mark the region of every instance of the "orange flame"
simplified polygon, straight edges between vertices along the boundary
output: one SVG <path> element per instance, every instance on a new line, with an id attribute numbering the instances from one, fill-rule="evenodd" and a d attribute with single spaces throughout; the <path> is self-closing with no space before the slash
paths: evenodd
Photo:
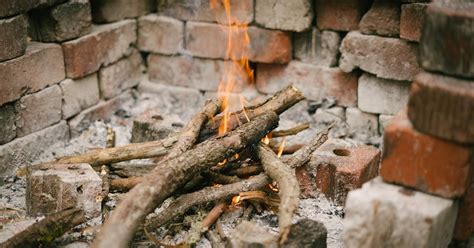
<path id="1" fill-rule="evenodd" d="M 280 158 L 282 155 L 284 150 L 285 142 L 285 138 L 283 138 L 281 143 L 278 149 L 277 157 Z"/>

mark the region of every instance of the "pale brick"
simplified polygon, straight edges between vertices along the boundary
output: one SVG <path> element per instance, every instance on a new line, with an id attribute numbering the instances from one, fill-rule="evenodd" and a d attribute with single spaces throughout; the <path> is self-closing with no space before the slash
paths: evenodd
<path id="1" fill-rule="evenodd" d="M 15 58 L 24 54 L 26 49 L 27 43 L 27 22 L 26 17 L 22 15 L 19 15 L 8 19 L 0 20 L 0 33 L 2 34 L 0 37 L 0 61 L 8 60 Z"/>
<path id="2" fill-rule="evenodd" d="M 322 29 L 326 29 L 342 31 L 346 31 L 357 30 L 359 27 L 359 22 L 366 10 L 370 7 L 371 1 L 369 0 L 334 0 L 330 1 L 324 0 L 315 0 L 316 4 L 315 8 L 317 21 L 316 22 L 318 28 Z"/>
<path id="3" fill-rule="evenodd" d="M 373 114 L 362 112 L 359 108 L 346 108 L 346 121 L 349 127 L 350 132 L 351 136 L 358 140 L 365 142 L 369 142 L 371 138 L 378 135 L 378 117 Z"/>
<path id="4" fill-rule="evenodd" d="M 345 120 L 345 112 L 344 108 L 336 106 L 337 107 L 327 108 L 329 109 L 318 108 L 315 113 L 314 118 L 317 123 L 330 124 L 334 122 L 338 123 L 339 122 L 344 122 Z"/>
<path id="5" fill-rule="evenodd" d="M 222 1 L 214 1 L 218 4 L 211 8 L 210 1 L 200 1 L 178 0 L 171 1 L 158 1 L 158 14 L 174 17 L 173 18 L 190 21 L 194 21 L 217 22 L 223 24 L 229 24 L 224 5 Z M 234 24 L 240 23 L 241 24 L 247 24 L 252 22 L 254 15 L 253 0 L 231 0 L 229 1 L 232 14 L 231 23 Z"/>
<path id="6" fill-rule="evenodd" d="M 66 119 L 70 118 L 84 109 L 90 107 L 95 104 L 99 101 L 99 88 L 98 83 L 97 74 L 93 74 L 83 78 L 74 80 L 70 79 L 67 79 L 61 82 L 60 85 L 63 94 L 62 99 L 63 99 L 62 114 L 63 118 Z"/>
<path id="7" fill-rule="evenodd" d="M 58 42 L 73 39 L 88 34 L 91 30 L 91 12 L 89 0 L 72 0 L 63 4 L 57 5 L 51 8 L 45 8 L 33 11 L 32 14 L 36 27 L 38 39 L 45 42 Z"/>
<path id="8" fill-rule="evenodd" d="M 324 30 L 325 31 L 321 31 L 314 27 L 312 30 L 306 32 L 300 33 L 295 33 L 293 41 L 294 53 L 294 57 L 302 62 L 325 66 L 333 66 L 337 65 L 337 63 L 339 52 L 339 47 L 341 40 L 340 35 L 336 32 Z"/>
<path id="9" fill-rule="evenodd" d="M 412 41 L 416 41 L 416 42 L 420 41 L 422 31 L 425 17 L 425 11 L 428 4 L 422 3 L 415 3 L 411 4 L 404 4 L 401 6 L 400 29 L 400 37 Z"/>
<path id="10" fill-rule="evenodd" d="M 379 114 L 379 120 L 378 118 L 379 124 L 379 132 L 381 135 L 385 135 L 384 134 L 385 129 L 388 124 L 393 118 L 395 116 L 391 115 L 385 115 L 381 114 L 380 116 Z"/>
<path id="11" fill-rule="evenodd" d="M 156 10 L 156 3 L 161 1 L 151 0 L 92 0 L 91 2 L 93 22 L 98 23 L 107 23 L 117 21 L 128 18 L 133 18 L 148 14 Z"/>
<path id="12" fill-rule="evenodd" d="M 295 0 L 291 1 L 281 0 L 255 0 L 255 19 L 256 23 L 270 29 L 277 29 L 300 32 L 311 27 L 311 24 L 314 16 L 313 11 L 312 1 L 308 0 Z"/>
<path id="13" fill-rule="evenodd" d="M 447 247 L 450 242 L 458 208 L 457 203 L 452 200 L 445 199 L 414 191 L 397 186 L 384 183 L 378 178 L 363 185 L 362 189 L 356 190 L 349 193 L 345 207 L 344 230 L 343 239 L 346 247 L 424 247 L 436 248 Z"/>
<path id="14" fill-rule="evenodd" d="M 359 68 L 382 78 L 398 80 L 412 80 L 413 78 L 420 69 L 417 60 L 417 45 L 400 39 L 392 38 L 388 38 L 366 35 L 354 31 L 347 34 L 343 40 L 340 48 L 341 56 L 339 67 L 344 71 L 349 72 L 356 68 Z"/>
<path id="15" fill-rule="evenodd" d="M 21 166 L 26 166 L 37 160 L 39 156 L 43 153 L 45 148 L 53 145 L 57 143 L 66 143 L 69 139 L 69 128 L 66 122 L 63 121 L 58 124 L 44 129 L 21 138 L 18 138 L 4 145 L 0 145 L 0 177 L 12 175 L 17 168 Z"/>
<path id="16" fill-rule="evenodd" d="M 66 73 L 68 77 L 75 78 L 81 77 L 96 71 L 102 66 L 108 65 L 117 61 L 124 56 L 130 54 L 132 50 L 131 45 L 136 42 L 136 20 L 125 20 L 115 23 L 95 26 L 92 33 L 77 39 L 62 44 L 63 48 L 66 68 Z"/>
<path id="17" fill-rule="evenodd" d="M 165 16 L 158 16 L 155 14 L 150 15 L 144 16 L 138 19 L 138 48 L 142 51 L 172 55 L 172 54 L 176 54 L 183 49 L 184 37 L 184 22 Z"/>
<path id="18" fill-rule="evenodd" d="M 373 34 L 377 35 L 394 37 L 398 37 L 400 30 L 400 1 L 375 0 L 370 9 L 362 18 L 359 24 L 360 31 L 365 34 Z"/>
<path id="19" fill-rule="evenodd" d="M 425 69 L 432 71 L 437 71 L 452 75 L 471 78 L 474 78 L 474 61 L 472 53 L 474 50 L 474 2 L 459 3 L 451 2 L 440 4 L 430 4 L 426 10 L 426 16 L 422 38 L 420 42 L 420 65 Z"/>
<path id="20" fill-rule="evenodd" d="M 133 125 L 131 137 L 131 142 L 134 143 L 151 141 L 163 139 L 167 137 L 172 133 L 177 132 L 185 125 L 179 117 L 175 115 L 161 115 L 160 110 L 154 108 L 146 111 L 142 114 L 136 117 L 133 121 Z"/>
<path id="21" fill-rule="evenodd" d="M 29 215 L 37 216 L 55 213 L 70 208 L 76 207 L 82 209 L 87 219 L 89 219 L 100 216 L 101 212 L 101 201 L 97 199 L 101 196 L 102 188 L 102 181 L 89 164 L 54 164 L 52 165 L 43 165 L 27 174 L 26 201 L 27 211 Z"/>
<path id="22" fill-rule="evenodd" d="M 0 145 L 4 144 L 12 140 L 16 137 L 16 132 L 15 119 L 16 119 L 14 106 L 10 104 L 6 104 L 2 106 L 0 106 Z"/>
<path id="23" fill-rule="evenodd" d="M 18 137 L 22 137 L 33 132 L 35 132 L 59 122 L 61 119 L 62 99 L 62 95 L 60 87 L 55 85 L 36 93 L 22 97 L 19 101 L 15 103 L 15 111 L 17 112 L 16 123 Z"/>
<path id="24" fill-rule="evenodd" d="M 27 48 L 26 54 L 15 59 L 0 63 L 0 85 L 2 85 L 2 90 L 0 90 L 0 105 L 19 99 L 23 94 L 35 92 L 49 85 L 59 82 L 65 78 L 63 56 L 63 55 L 60 45 L 39 43 L 30 43 Z"/>
<path id="25" fill-rule="evenodd" d="M 257 89 L 261 92 L 269 94 L 274 93 L 286 86 L 292 83 L 298 88 L 300 88 L 306 97 L 310 100 L 318 101 L 328 97 L 335 98 L 339 106 L 355 106 L 357 101 L 357 75 L 350 73 L 346 73 L 337 68 L 331 68 L 307 64 L 297 61 L 292 61 L 287 65 L 279 65 L 257 64 L 257 76 L 256 81 Z"/>
<path id="26" fill-rule="evenodd" d="M 409 92 L 410 82 L 406 81 L 400 81 L 378 78 L 370 74 L 365 73 L 359 78 L 358 87 L 358 107 L 363 111 L 371 113 L 386 114 L 396 114 L 407 105 Z"/>
<path id="27" fill-rule="evenodd" d="M 33 218 L 31 219 L 29 218 L 25 220 L 19 220 L 2 225 L 2 229 L 0 229 L 0 243 L 3 243 L 2 244 L 10 239 L 15 237 L 15 235 L 16 235 L 28 228 L 34 224 L 39 220 Z"/>

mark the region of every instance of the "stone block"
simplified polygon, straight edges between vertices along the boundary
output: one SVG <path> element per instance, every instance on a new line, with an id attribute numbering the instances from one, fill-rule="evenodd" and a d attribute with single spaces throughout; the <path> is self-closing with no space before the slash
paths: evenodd
<path id="1" fill-rule="evenodd" d="M 0 18 L 9 17 L 16 15 L 20 13 L 24 13 L 28 11 L 32 8 L 36 6 L 38 4 L 39 0 L 15 0 L 17 1 L 2 0 L 0 3 Z"/>
<path id="2" fill-rule="evenodd" d="M 261 226 L 256 223 L 243 220 L 236 228 L 234 232 L 230 236 L 227 241 L 227 247 L 237 248 L 240 247 L 257 247 L 274 248 L 278 247 L 278 236 L 274 233 L 269 232 L 268 230 Z"/>
<path id="3" fill-rule="evenodd" d="M 354 31 L 347 34 L 343 40 L 340 48 L 341 54 L 341 58 L 339 62 L 339 66 L 344 72 L 349 72 L 356 68 L 372 73 L 381 78 L 400 80 L 412 80 L 416 74 L 420 71 L 417 60 L 417 45 L 400 39 L 392 38 L 388 38 L 362 34 Z"/>
<path id="4" fill-rule="evenodd" d="M 295 33 L 293 41 L 294 53 L 294 57 L 299 60 L 303 62 L 318 65 L 331 67 L 337 65 L 337 63 L 339 52 L 339 47 L 341 40 L 340 35 L 336 32 L 325 30 L 321 31 L 316 28 L 312 28 L 311 30 L 306 32 L 300 33 Z"/>
<path id="5" fill-rule="evenodd" d="M 99 72 L 99 83 L 100 91 L 102 98 L 109 99 L 119 94 L 123 91 L 127 89 L 131 88 L 137 85 L 142 77 L 142 68 L 143 70 L 142 58 L 138 51 L 134 50 L 130 56 L 122 59 L 115 63 L 103 68 Z"/>
<path id="6" fill-rule="evenodd" d="M 421 132 L 445 139 L 463 143 L 474 144 L 474 117 L 473 113 L 474 105 L 474 81 L 454 78 L 442 75 L 423 72 L 417 75 L 412 84 L 408 106 L 408 115 L 415 128 Z"/>
<path id="7" fill-rule="evenodd" d="M 128 18 L 135 18 L 156 11 L 156 3 L 161 1 L 151 0 L 92 0 L 91 3 L 92 11 L 92 15 L 94 23 L 108 23 L 122 20 Z"/>
<path id="8" fill-rule="evenodd" d="M 311 25 L 314 16 L 313 11 L 312 1 L 308 0 L 295 0 L 291 1 L 279 0 L 255 0 L 255 19 L 256 23 L 266 28 L 272 29 L 276 29 L 299 32 L 309 29 Z"/>
<path id="9" fill-rule="evenodd" d="M 138 38 L 137 47 L 142 51 L 165 54 L 171 55 L 176 54 L 183 50 L 184 40 L 184 22 L 180 21 L 176 19 L 164 16 L 158 16 L 155 14 L 149 14 L 151 15 L 144 16 L 138 19 Z"/>
<path id="10" fill-rule="evenodd" d="M 34 216 L 50 214 L 70 208 L 77 207 L 83 210 L 87 218 L 90 219 L 101 215 L 101 203 L 102 181 L 98 175 L 89 164 L 55 164 L 51 165 L 45 165 L 27 174 L 26 203 L 28 214 Z"/>
<path id="11" fill-rule="evenodd" d="M 428 4 L 422 3 L 414 3 L 412 4 L 402 4 L 401 8 L 400 27 L 400 37 L 407 40 L 419 42 L 420 40 L 423 28 L 425 16 L 425 11 Z"/>
<path id="12" fill-rule="evenodd" d="M 65 78 L 63 54 L 60 46 L 55 44 L 31 43 L 27 47 L 25 55 L 11 60 L 0 63 L 0 85 L 2 85 L 2 90 L 0 90 L 0 105 L 19 99 L 24 94 L 35 92 L 44 88 L 48 85 L 51 85 L 59 82 Z"/>
<path id="13" fill-rule="evenodd" d="M 170 134 L 178 131 L 185 126 L 185 125 L 179 117 L 175 115 L 166 115 L 164 116 L 159 113 L 162 111 L 155 109 L 149 109 L 141 115 L 136 117 L 133 121 L 133 126 L 132 131 L 131 142 L 134 143 L 159 140 L 163 139 L 169 136 Z"/>
<path id="14" fill-rule="evenodd" d="M 365 34 L 382 35 L 380 36 L 398 37 L 400 30 L 400 14 L 401 10 L 399 1 L 374 0 L 373 4 L 369 10 L 362 18 L 359 24 L 360 31 Z"/>
<path id="15" fill-rule="evenodd" d="M 367 143 L 371 143 L 372 139 L 378 135 L 378 119 L 377 115 L 372 114 L 364 112 L 357 108 L 350 107 L 346 109 L 346 121 L 349 127 L 349 132 L 350 136 L 360 141 Z"/>
<path id="16" fill-rule="evenodd" d="M 307 99 L 317 101 L 330 97 L 336 99 L 338 105 L 343 106 L 355 106 L 357 101 L 357 75 L 353 73 L 346 73 L 337 68 L 330 68 L 308 64 L 297 61 L 292 61 L 287 65 L 263 64 L 257 64 L 256 83 L 257 88 L 261 93 L 272 94 L 278 91 L 284 87 L 292 83 L 303 92 Z"/>
<path id="17" fill-rule="evenodd" d="M 46 147 L 49 147 L 57 143 L 66 143 L 69 139 L 69 128 L 66 122 L 62 121 L 60 123 L 31 134 L 24 137 L 18 138 L 6 144 L 0 146 L 0 177 L 9 176 L 13 175 L 14 170 L 21 166 L 25 166 L 29 165 L 33 162 L 38 160 L 38 158 L 44 151 Z"/>
<path id="18" fill-rule="evenodd" d="M 0 20 L 0 33 L 2 34 L 0 37 L 0 61 L 4 61 L 18 57 L 24 54 L 27 46 L 27 18 L 23 15 L 19 15 L 11 18 Z"/>
<path id="19" fill-rule="evenodd" d="M 449 2 L 447 3 L 434 3 L 429 5 L 426 10 L 426 17 L 422 37 L 420 43 L 420 64 L 425 70 L 442 72 L 451 75 L 470 78 L 474 78 L 474 59 L 471 52 L 474 51 L 474 2 Z"/>
<path id="20" fill-rule="evenodd" d="M 362 188 L 349 193 L 345 207 L 344 229 L 343 238 L 346 247 L 422 247 L 436 248 L 447 247 L 450 242 L 459 205 L 454 201 L 410 190 L 402 187 L 384 183 L 377 178 L 365 184 Z"/>
<path id="21" fill-rule="evenodd" d="M 2 106 L 0 106 L 0 145 L 4 144 L 12 140 L 16 137 L 16 133 L 15 118 L 16 120 L 15 110 L 14 106 L 11 104 L 6 104 Z"/>
<path id="22" fill-rule="evenodd" d="M 92 74 L 83 78 L 74 80 L 70 79 L 67 79 L 61 82 L 60 85 L 63 94 L 62 99 L 63 99 L 62 114 L 63 119 L 67 119 L 75 115 L 81 111 L 95 104 L 99 101 L 99 88 L 98 83 L 97 74 Z"/>
<path id="23" fill-rule="evenodd" d="M 282 245 L 282 247 L 287 248 L 299 248 L 303 247 L 322 248 L 326 248 L 327 246 L 326 242 L 327 236 L 327 230 L 323 223 L 314 220 L 308 219 L 301 219 L 296 223 L 291 226 L 287 242 Z"/>
<path id="24" fill-rule="evenodd" d="M 95 26 L 92 33 L 75 40 L 69 41 L 62 44 L 64 55 L 67 76 L 71 78 L 78 78 L 97 71 L 102 66 L 106 66 L 117 61 L 121 58 L 131 53 L 132 49 L 131 45 L 136 42 L 136 20 L 125 20 L 115 23 Z"/>
<path id="25" fill-rule="evenodd" d="M 396 114 L 407 105 L 408 101 L 410 82 L 406 81 L 400 81 L 378 78 L 365 72 L 359 79 L 358 84 L 358 106 L 363 112 L 382 114 Z"/>
<path id="26" fill-rule="evenodd" d="M 359 22 L 365 12 L 369 9 L 371 2 L 370 0 L 335 0 L 331 1 L 321 0 L 316 0 L 315 8 L 316 14 L 316 22 L 319 29 L 325 29 L 341 31 L 348 31 L 355 30 L 359 29 Z"/>
<path id="27" fill-rule="evenodd" d="M 60 87 L 58 85 L 54 85 L 39 92 L 24 96 L 20 100 L 15 103 L 16 120 L 15 124 L 17 128 L 17 136 L 22 137 L 29 134 L 50 126 L 59 122 L 62 116 L 62 95 Z"/>

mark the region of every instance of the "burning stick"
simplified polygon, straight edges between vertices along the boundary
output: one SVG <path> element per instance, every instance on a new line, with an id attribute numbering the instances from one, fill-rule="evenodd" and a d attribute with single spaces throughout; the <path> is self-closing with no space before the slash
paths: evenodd
<path id="1" fill-rule="evenodd" d="M 202 229 L 205 231 L 207 231 L 217 220 L 228 206 L 227 202 L 225 200 L 221 200 L 218 204 L 216 204 L 213 208 L 203 220 L 202 223 Z"/>
<path id="2" fill-rule="evenodd" d="M 292 128 L 285 130 L 272 131 L 270 135 L 272 138 L 288 136 L 293 135 L 295 135 L 309 128 L 310 127 L 309 123 L 304 123 L 302 124 L 301 124 Z"/>
<path id="3" fill-rule="evenodd" d="M 122 201 L 112 213 L 93 243 L 93 247 L 127 247 L 129 242 L 132 238 L 140 222 L 144 220 L 145 216 L 149 213 L 166 198 L 178 189 L 186 182 L 196 175 L 225 159 L 239 152 L 251 144 L 255 144 L 277 125 L 279 117 L 273 112 L 267 112 L 257 117 L 252 121 L 221 137 L 208 140 L 198 145 L 193 149 L 186 152 L 176 157 L 165 160 L 162 162 L 145 177 L 141 183 L 134 187 L 131 191 L 127 193 Z"/>

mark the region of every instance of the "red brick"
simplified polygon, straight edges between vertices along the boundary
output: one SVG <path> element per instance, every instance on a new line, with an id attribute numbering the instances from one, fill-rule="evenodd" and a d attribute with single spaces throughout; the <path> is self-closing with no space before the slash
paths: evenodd
<path id="1" fill-rule="evenodd" d="M 471 182 L 469 187 L 464 195 L 459 202 L 459 207 L 458 214 L 455 226 L 453 235 L 453 239 L 458 240 L 468 240 L 474 233 L 474 210 L 473 212 L 474 206 L 474 174 L 471 178 Z"/>
<path id="2" fill-rule="evenodd" d="M 60 45 L 51 44 L 31 43 L 27 47 L 25 55 L 12 60 L 7 61 L 0 63 L 0 84 L 2 89 L 0 91 L 0 105 L 19 99 L 23 94 L 35 92 L 49 85 L 59 82 L 65 78 L 63 56 Z"/>
<path id="3" fill-rule="evenodd" d="M 152 14 L 139 18 L 138 23 L 138 48 L 142 51 L 173 55 L 171 54 L 176 54 L 183 49 L 184 37 L 184 22 L 165 16 L 157 16 L 156 14 Z"/>
<path id="4" fill-rule="evenodd" d="M 437 4 L 438 3 L 429 4 L 426 10 L 426 17 L 423 30 L 423 34 L 420 43 L 420 65 L 425 69 L 431 71 L 437 71 L 452 75 L 471 78 L 474 78 L 474 61 L 472 53 L 474 50 L 474 2 L 452 2 Z"/>
<path id="5" fill-rule="evenodd" d="M 286 32 L 264 29 L 256 27 L 249 27 L 248 32 L 250 39 L 250 44 L 248 51 L 232 50 L 237 52 L 231 54 L 230 57 L 239 58 L 243 54 L 247 55 L 250 60 L 255 62 L 270 63 L 286 63 L 290 61 L 292 51 L 290 34 Z M 228 59 L 227 48 L 228 40 L 227 35 L 228 31 L 225 26 L 214 24 L 204 23 L 188 22 L 186 25 L 186 49 L 195 56 L 207 58 L 215 58 Z M 242 46 L 242 42 L 245 40 L 244 35 L 244 29 L 238 29 L 238 31 L 232 31 L 233 43 Z"/>
<path id="6" fill-rule="evenodd" d="M 401 6 L 400 29 L 400 37 L 412 41 L 416 41 L 416 42 L 420 41 L 422 31 L 424 22 L 425 14 L 425 10 L 428 4 L 420 3 L 414 3 L 412 4 L 404 4 Z"/>
<path id="7" fill-rule="evenodd" d="M 93 22 L 98 23 L 107 23 L 117 21 L 128 18 L 133 18 L 148 14 L 156 10 L 156 0 L 93 0 L 91 2 Z"/>
<path id="8" fill-rule="evenodd" d="M 474 117 L 473 113 L 474 107 L 474 80 L 464 80 L 437 74 L 424 72 L 417 75 L 412 84 L 408 105 L 408 115 L 415 128 L 421 132 L 445 139 L 463 143 L 474 144 Z"/>
<path id="9" fill-rule="evenodd" d="M 24 54 L 26 49 L 27 43 L 27 22 L 26 17 L 22 15 L 19 15 L 8 19 L 0 20 L 0 34 L 1 32 L 0 41 L 0 61 L 2 61 L 15 58 Z"/>
<path id="10" fill-rule="evenodd" d="M 136 21 L 132 20 L 126 20 L 110 24 L 95 26 L 92 33 L 75 40 L 70 41 L 62 44 L 63 48 L 66 68 L 67 77 L 76 78 L 81 77 L 94 72 L 98 70 L 102 65 L 105 66 L 115 62 L 124 56 L 130 54 L 131 50 L 131 45 L 136 42 Z"/>
<path id="11" fill-rule="evenodd" d="M 372 34 L 384 36 L 394 37 L 398 37 L 400 29 L 400 5 L 399 1 L 375 0 L 370 9 L 362 18 L 360 22 L 359 27 L 362 33 L 367 34 Z"/>
<path id="12" fill-rule="evenodd" d="M 357 102 L 357 75 L 352 73 L 346 73 L 337 68 L 331 68 L 302 63 L 298 61 L 291 61 L 288 65 L 258 64 L 256 74 L 256 84 L 257 88 L 260 92 L 269 94 L 274 93 L 281 89 L 287 85 L 292 83 L 303 91 L 306 97 L 310 100 L 318 101 L 329 96 L 337 100 L 338 105 L 345 106 L 356 106 Z"/>
<path id="13" fill-rule="evenodd" d="M 255 0 L 255 19 L 256 23 L 266 28 L 300 32 L 310 28 L 314 16 L 313 11 L 312 1 L 308 0 L 292 0 L 291 3 L 285 0 Z"/>
<path id="14" fill-rule="evenodd" d="M 385 127 L 383 160 L 380 172 L 382 177 L 385 181 L 404 185 L 424 192 L 438 195 L 444 197 L 452 198 L 462 196 L 465 192 L 469 182 L 469 170 L 474 161 L 472 159 L 473 151 L 471 148 L 463 146 L 433 137 L 419 132 L 415 130 L 406 116 L 406 112 L 401 112 Z"/>
<path id="15" fill-rule="evenodd" d="M 365 12 L 370 6 L 371 0 L 335 0 L 331 1 L 323 0 L 316 0 L 316 4 L 315 8 L 317 21 L 316 22 L 319 29 L 328 29 L 342 31 L 346 31 L 357 30 L 359 27 L 359 22 L 361 18 Z"/>

